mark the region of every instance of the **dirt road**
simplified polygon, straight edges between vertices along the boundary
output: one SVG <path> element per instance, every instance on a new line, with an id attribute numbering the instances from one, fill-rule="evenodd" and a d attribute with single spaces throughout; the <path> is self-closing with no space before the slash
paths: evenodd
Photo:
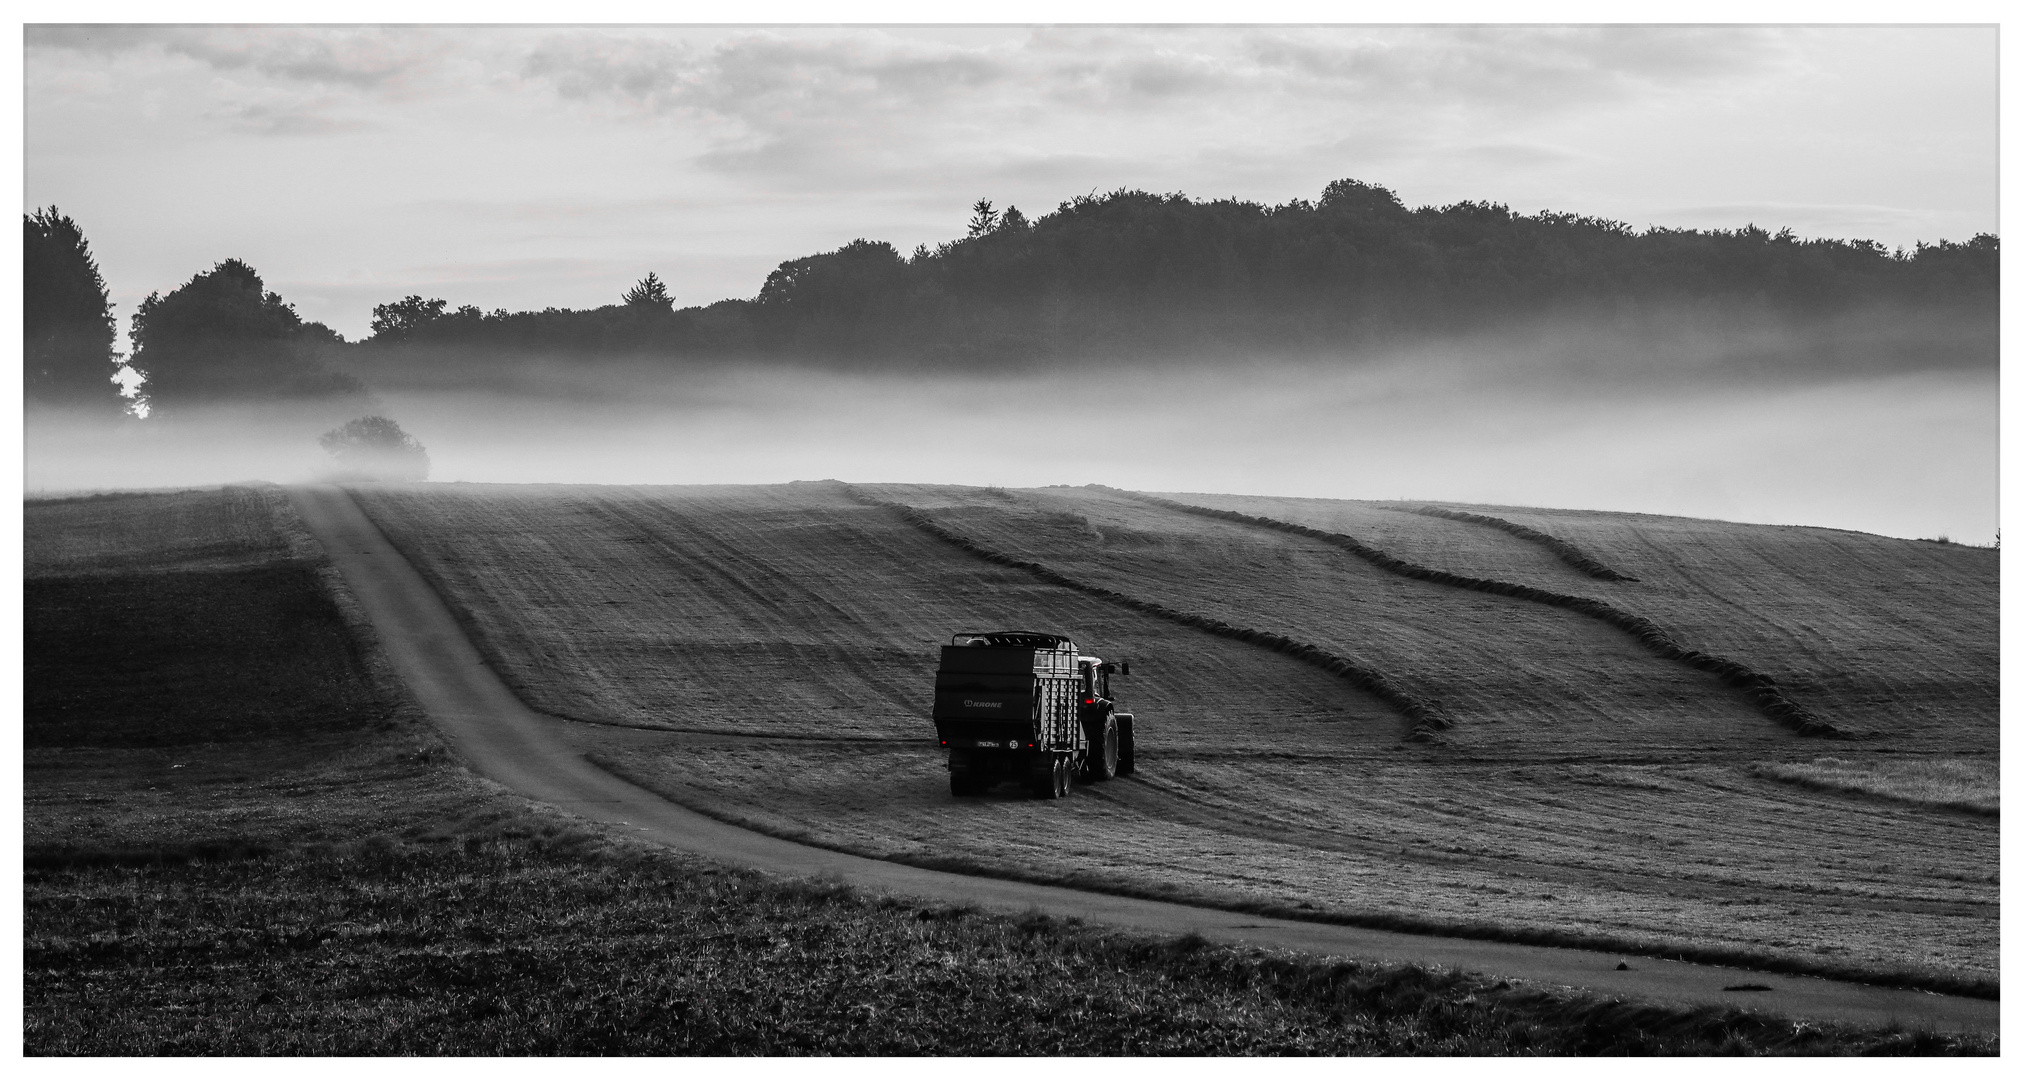
<path id="1" fill-rule="evenodd" d="M 1674 1003 L 1739 1005 L 1799 1018 L 1878 1024 L 1894 1021 L 1941 1030 L 1995 1031 L 2000 1027 L 1998 1002 L 1632 957 L 1623 971 L 1620 955 L 1406 934 L 1267 918 L 1194 907 L 927 870 L 809 847 L 731 826 L 683 808 L 592 765 L 574 748 L 562 722 L 535 712 L 520 702 L 483 660 L 443 602 L 342 489 L 331 487 L 294 488 L 294 502 L 374 624 L 396 670 L 469 768 L 521 794 L 664 845 L 779 874 L 834 876 L 863 889 L 1013 912 L 1033 909 L 1110 925 L 1166 933 L 1195 932 L 1214 940 L 1361 958 L 1439 964 L 1536 982 L 1584 987 L 1603 994 Z M 1737 985 L 1770 987 L 1767 991 L 1726 991 Z"/>

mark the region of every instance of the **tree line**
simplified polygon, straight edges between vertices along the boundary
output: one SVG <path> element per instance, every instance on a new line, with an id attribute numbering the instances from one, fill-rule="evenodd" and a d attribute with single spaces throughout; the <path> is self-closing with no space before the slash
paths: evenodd
<path id="1" fill-rule="evenodd" d="M 153 291 L 139 305 L 130 322 L 130 354 L 116 349 L 117 323 L 103 278 L 80 227 L 54 206 L 24 216 L 24 335 L 25 399 L 31 404 L 59 405 L 116 415 L 136 408 L 175 407 L 214 400 L 316 398 L 362 391 L 357 379 L 332 370 L 324 360 L 345 339 L 322 323 L 303 320 L 279 294 L 266 289 L 259 272 L 239 259 L 227 258 L 164 295 Z M 130 368 L 146 391 L 134 402 L 123 395 L 117 375 Z"/>
<path id="2" fill-rule="evenodd" d="M 351 344 L 318 323 L 304 321 L 243 262 L 229 258 L 164 295 L 151 294 L 132 318 L 130 359 L 155 405 L 233 394 L 319 394 L 347 388 L 325 361 L 346 350 L 656 356 L 670 359 L 762 356 L 961 367 L 1105 352 L 1273 346 L 1322 348 L 1418 333 L 1481 329 L 1547 314 L 1632 312 L 1683 304 L 1813 319 L 1880 307 L 1949 308 L 1992 320 L 1998 309 L 1999 239 L 1989 234 L 1892 251 L 1870 240 L 1800 239 L 1790 230 L 1635 229 L 1621 222 L 1554 211 L 1525 215 L 1488 201 L 1408 208 L 1389 189 L 1346 178 L 1329 184 L 1317 199 L 1273 204 L 1123 190 L 1071 198 L 1038 218 L 979 199 L 963 236 L 906 254 L 868 238 L 778 264 L 753 298 L 680 309 L 656 274 L 649 274 L 613 304 L 592 309 L 490 310 L 412 295 L 375 306 L 368 337 Z M 53 208 L 26 216 L 26 368 L 31 401 L 101 397 L 121 356 L 112 350 L 115 322 L 81 231 Z"/>
<path id="3" fill-rule="evenodd" d="M 1480 328 L 1555 311 L 1595 311 L 1683 304 L 1739 305 L 1810 318 L 1881 304 L 1964 304 L 1995 311 L 2000 247 L 1992 234 L 1894 253 L 1873 242 L 1795 238 L 1790 230 L 1633 229 L 1621 222 L 1561 213 L 1517 214 L 1500 204 L 1468 202 L 1409 210 L 1388 189 L 1345 179 L 1329 185 L 1316 203 L 1297 199 L 1278 206 L 1127 191 L 1072 199 L 1037 220 L 978 201 L 966 237 L 902 257 L 888 245 L 860 240 L 834 251 L 780 264 L 753 303 L 754 333 L 769 344 L 845 350 L 912 349 L 927 355 L 1058 353 L 1092 345 L 1326 345 L 1400 333 Z"/>

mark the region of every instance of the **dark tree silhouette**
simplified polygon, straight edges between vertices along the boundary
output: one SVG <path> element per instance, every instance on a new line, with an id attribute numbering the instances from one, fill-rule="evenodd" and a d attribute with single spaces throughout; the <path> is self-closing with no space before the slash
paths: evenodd
<path id="1" fill-rule="evenodd" d="M 121 359 L 114 349 L 117 327 L 104 281 L 79 226 L 53 206 L 24 217 L 23 273 L 24 393 L 31 403 L 85 406 L 112 414 L 124 410 L 126 403 L 112 379 Z"/>
<path id="2" fill-rule="evenodd" d="M 905 259 L 888 243 L 858 239 L 834 251 L 782 263 L 768 277 L 755 303 L 766 315 L 766 328 L 776 342 L 794 342 L 843 349 L 875 342 L 883 332 L 903 321 Z"/>
<path id="3" fill-rule="evenodd" d="M 231 399 L 316 397 L 358 391 L 357 381 L 325 370 L 313 355 L 317 346 L 342 340 L 320 323 L 305 323 L 278 294 L 266 291 L 258 272 L 238 259 L 227 259 L 165 296 L 150 293 L 132 318 L 133 367 L 145 377 L 145 395 L 152 411 L 171 411 L 199 402 Z"/>
<path id="4" fill-rule="evenodd" d="M 650 272 L 635 285 L 624 293 L 622 298 L 626 306 L 660 312 L 672 312 L 675 297 L 667 291 L 664 284 L 654 272 Z"/>
<path id="5" fill-rule="evenodd" d="M 370 326 L 372 334 L 370 340 L 380 344 L 396 343 L 413 339 L 421 330 L 443 317 L 447 302 L 441 298 L 425 300 L 418 295 L 410 295 L 395 303 L 375 305 Z"/>
<path id="6" fill-rule="evenodd" d="M 973 237 L 984 235 L 993 231 L 998 226 L 999 216 L 988 198 L 980 198 L 972 207 L 972 215 L 968 227 L 968 236 Z"/>
<path id="7" fill-rule="evenodd" d="M 426 480 L 430 463 L 426 449 L 394 421 L 383 416 L 373 415 L 352 420 L 320 436 L 319 443 L 337 462 L 342 477 L 352 479 L 403 481 Z"/>
<path id="8" fill-rule="evenodd" d="M 1390 189 L 1346 178 L 1330 182 L 1323 191 L 1319 205 L 1321 211 L 1332 214 L 1355 214 L 1373 217 L 1403 218 L 1410 213 Z"/>

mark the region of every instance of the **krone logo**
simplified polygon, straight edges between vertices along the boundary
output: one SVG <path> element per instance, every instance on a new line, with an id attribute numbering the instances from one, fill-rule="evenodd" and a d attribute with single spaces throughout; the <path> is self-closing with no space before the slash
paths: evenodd
<path id="1" fill-rule="evenodd" d="M 963 703 L 965 707 L 976 708 L 1002 708 L 1004 703 L 1000 701 L 974 701 L 965 699 Z"/>

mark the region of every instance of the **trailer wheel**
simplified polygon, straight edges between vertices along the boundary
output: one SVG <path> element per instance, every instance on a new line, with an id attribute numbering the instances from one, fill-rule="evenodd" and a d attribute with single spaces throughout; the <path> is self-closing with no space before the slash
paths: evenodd
<path id="1" fill-rule="evenodd" d="M 951 794 L 958 797 L 967 797 L 981 794 L 986 786 L 970 772 L 950 772 L 950 786 Z"/>
<path id="2" fill-rule="evenodd" d="M 1106 712 L 1092 740 L 1085 769 L 1085 778 L 1092 782 L 1106 781 L 1118 774 L 1120 761 L 1120 740 L 1119 723 L 1115 714 Z"/>
<path id="3" fill-rule="evenodd" d="M 1055 777 L 1057 766 L 1056 761 L 1048 761 L 1044 767 L 1029 774 L 1025 784 L 1033 798 L 1048 799 L 1057 797 L 1057 783 Z"/>
<path id="4" fill-rule="evenodd" d="M 1132 714 L 1121 713 L 1115 715 L 1117 723 L 1117 755 L 1115 774 L 1121 776 L 1135 774 L 1135 753 L 1134 718 Z"/>
<path id="5" fill-rule="evenodd" d="M 1034 796 L 1043 799 L 1059 799 L 1067 797 L 1071 791 L 1073 767 L 1067 754 L 1054 753 L 1048 771 L 1035 778 L 1031 789 Z"/>

